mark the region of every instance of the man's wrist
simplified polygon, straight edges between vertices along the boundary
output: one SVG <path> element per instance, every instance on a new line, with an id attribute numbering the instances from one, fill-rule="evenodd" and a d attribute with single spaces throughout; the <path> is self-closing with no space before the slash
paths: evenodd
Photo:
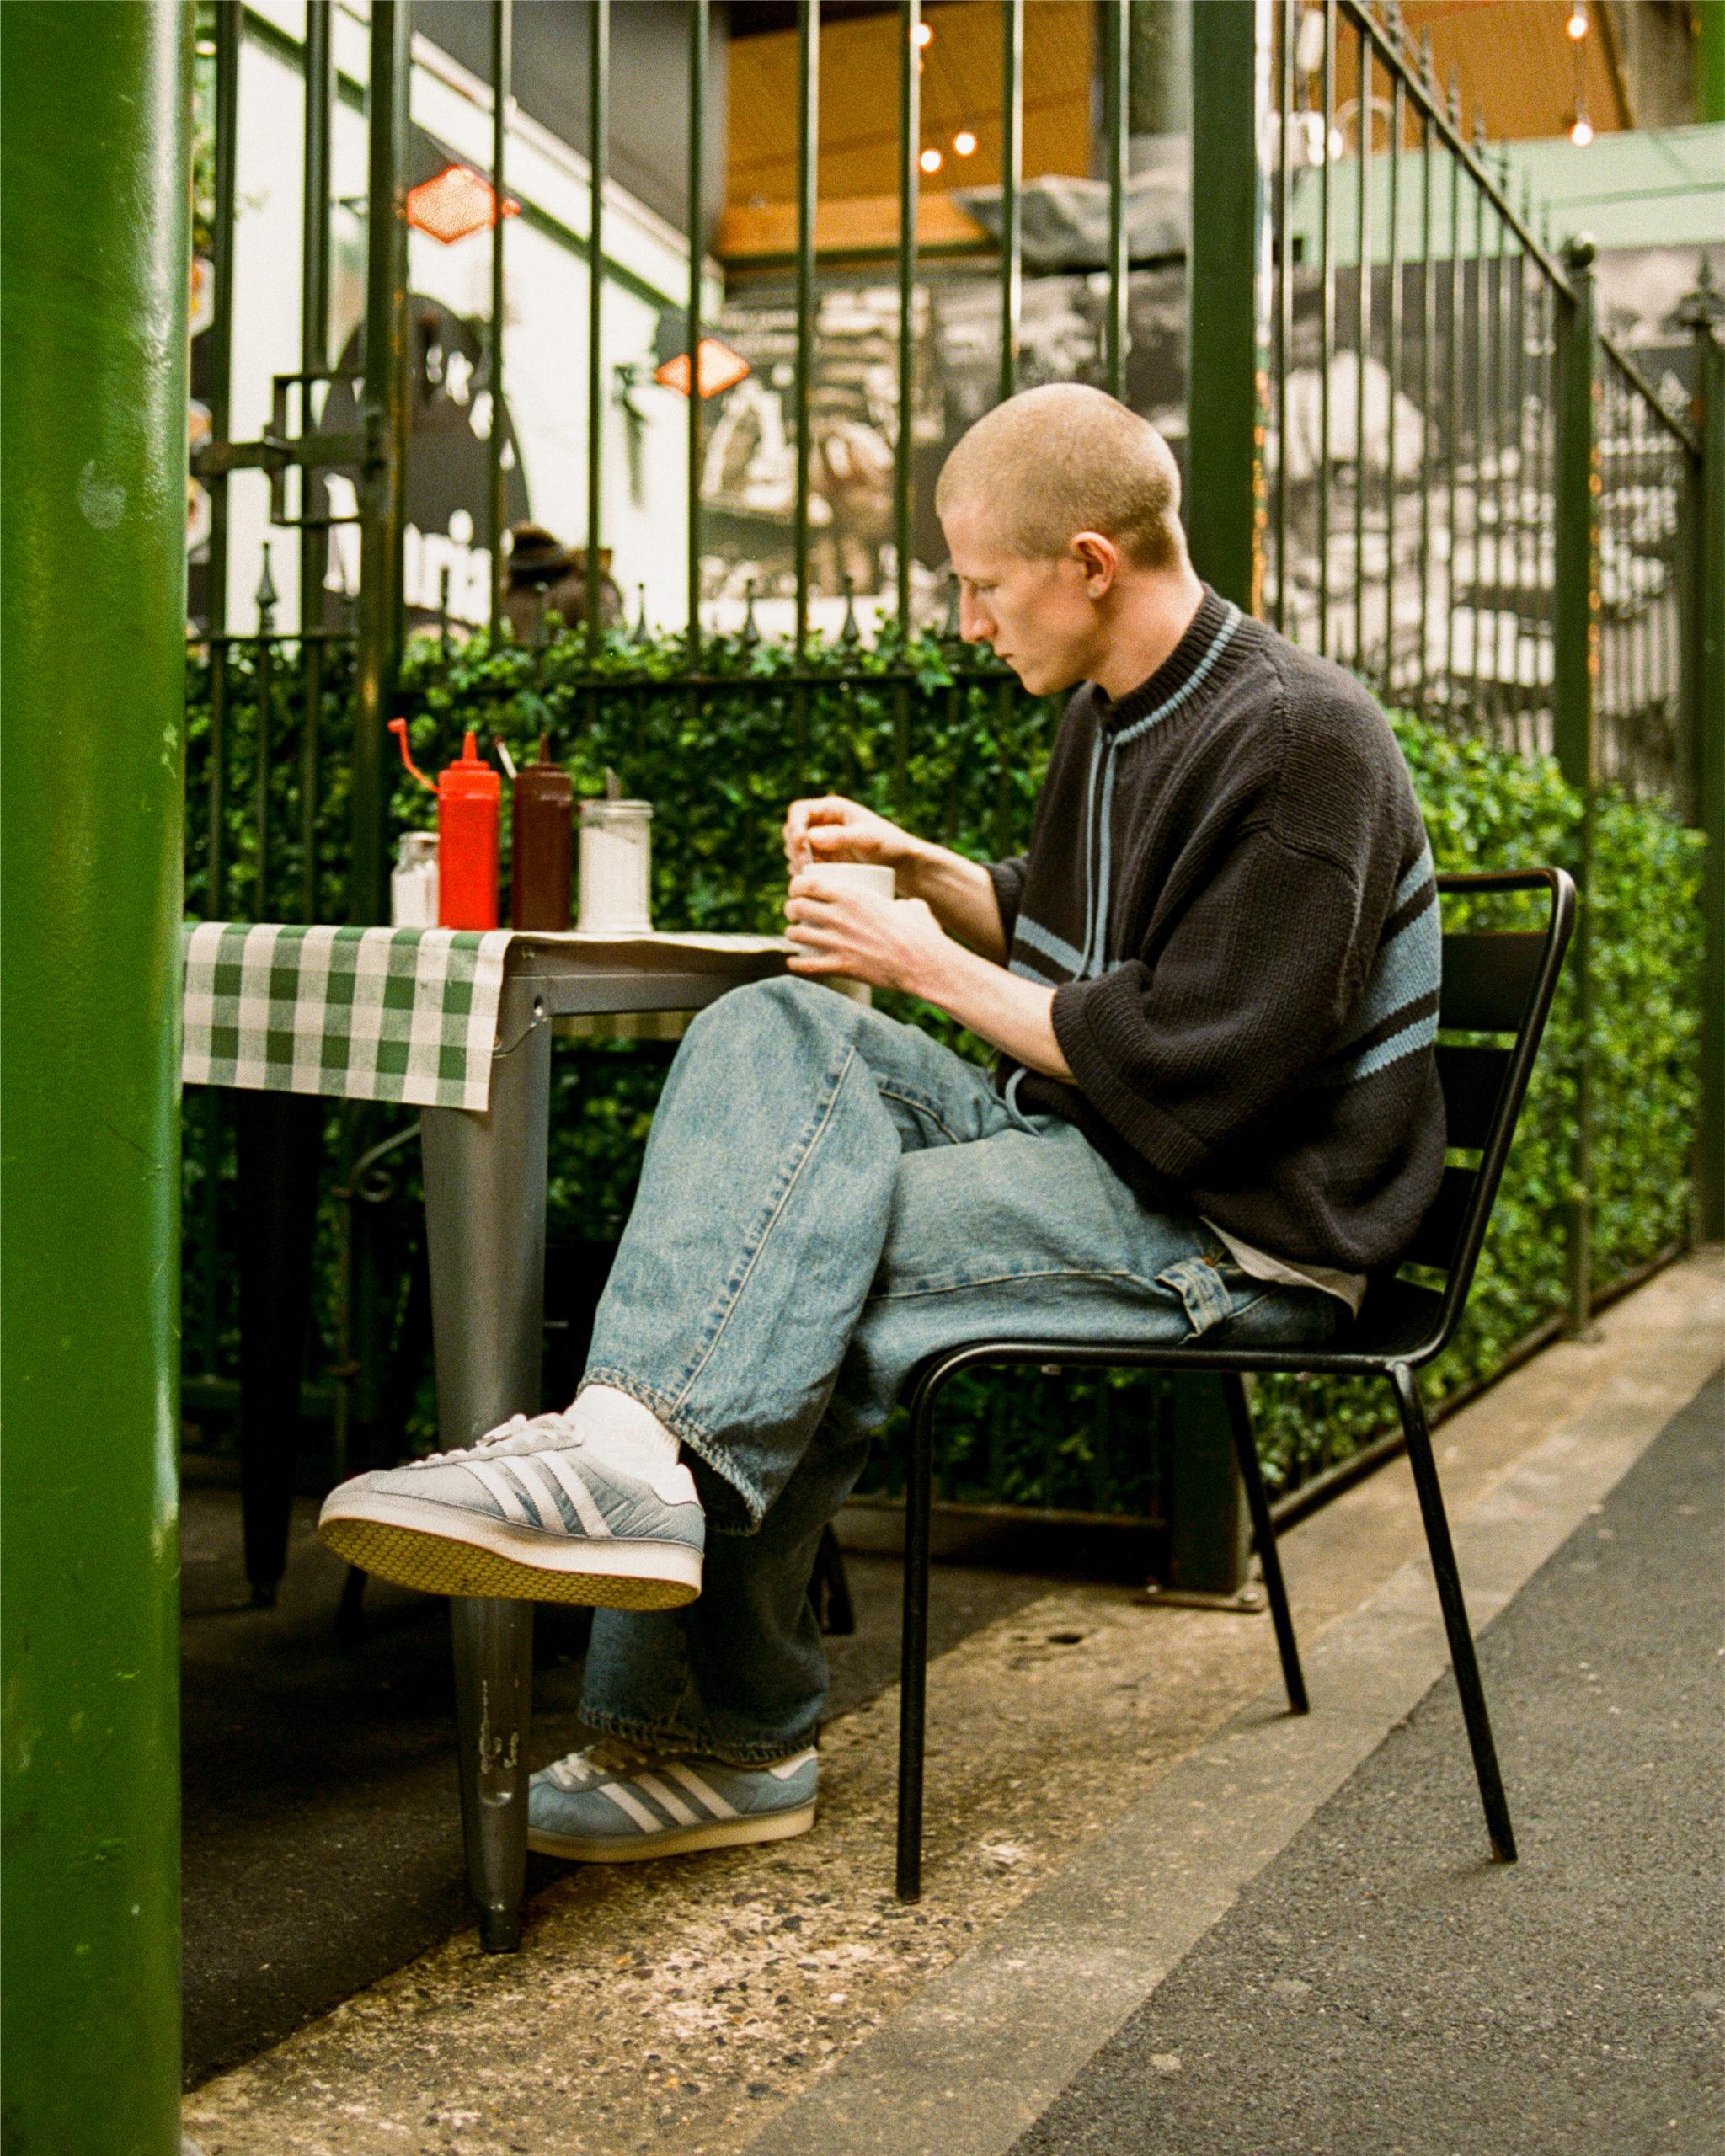
<path id="1" fill-rule="evenodd" d="M 893 862 L 897 889 L 896 894 L 900 898 L 929 898 L 926 883 L 932 881 L 943 849 L 915 834 L 905 833 L 903 845 Z"/>

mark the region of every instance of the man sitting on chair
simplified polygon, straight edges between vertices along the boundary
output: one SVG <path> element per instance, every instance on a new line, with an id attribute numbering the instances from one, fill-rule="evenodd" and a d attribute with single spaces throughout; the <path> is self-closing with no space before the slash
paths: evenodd
<path id="1" fill-rule="evenodd" d="M 736 989 L 692 1022 L 669 1075 L 576 1401 L 564 1412 L 515 1419 L 474 1445 L 344 1484 L 325 1504 L 321 1531 L 344 1556 L 382 1575 L 446 1593 L 597 1604 L 581 1713 L 606 1737 L 533 1776 L 531 1845 L 590 1861 L 791 1836 L 813 1823 L 826 1661 L 807 1591 L 818 1545 L 909 1372 L 933 1352 L 1004 1332 L 1077 1342 L 1322 1342 L 1357 1310 L 1367 1274 L 1407 1246 L 1440 1180 L 1445 1130 L 1434 1063 L 1439 942 L 1434 867 L 1406 766 L 1381 709 L 1358 680 L 1242 614 L 1194 574 L 1179 520 L 1178 470 L 1158 432 L 1098 390 L 1062 384 L 1020 393 L 979 421 L 951 454 L 937 494 L 970 641 L 988 643 L 1033 695 L 1072 689 L 1023 855 L 985 867 L 837 797 L 796 801 L 785 822 L 792 977 Z M 834 974 L 924 998 L 1000 1051 L 991 1071 L 820 985 Z M 822 868 L 841 860 L 889 864 L 895 899 L 841 889 Z"/>

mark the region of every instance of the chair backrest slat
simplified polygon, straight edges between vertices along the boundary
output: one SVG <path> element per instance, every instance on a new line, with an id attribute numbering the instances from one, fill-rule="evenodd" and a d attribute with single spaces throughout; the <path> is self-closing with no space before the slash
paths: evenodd
<path id="1" fill-rule="evenodd" d="M 1471 930 L 1444 936 L 1439 1022 L 1442 1032 L 1514 1036 L 1509 1045 L 1440 1042 L 1436 1053 L 1445 1103 L 1448 1145 L 1479 1152 L 1478 1167 L 1447 1166 L 1434 1202 L 1400 1262 L 1447 1273 L 1434 1329 L 1413 1352 L 1420 1361 L 1438 1352 L 1451 1337 L 1464 1305 L 1574 921 L 1575 896 L 1573 880 L 1558 869 L 1439 875 L 1440 895 L 1470 899 L 1516 894 L 1544 895 L 1549 910 L 1543 931 Z"/>
<path id="2" fill-rule="evenodd" d="M 1494 932 L 1463 931 L 1443 936 L 1439 1021 L 1441 1028 L 1468 1032 L 1514 1033 L 1521 1029 L 1538 982 L 1549 939 L 1542 933 L 1518 931 Z M 1440 889 L 1460 879 L 1439 878 Z"/>
<path id="3" fill-rule="evenodd" d="M 1455 1264 L 1477 1193 L 1479 1176 L 1473 1168 L 1446 1166 L 1439 1188 L 1412 1244 L 1402 1253 L 1401 1263 L 1418 1265 L 1448 1273 Z"/>
<path id="4" fill-rule="evenodd" d="M 1485 1046 L 1440 1043 L 1435 1051 L 1439 1075 L 1445 1106 L 1448 1145 L 1460 1149 L 1482 1149 L 1487 1142 L 1512 1058 L 1509 1049 Z"/>

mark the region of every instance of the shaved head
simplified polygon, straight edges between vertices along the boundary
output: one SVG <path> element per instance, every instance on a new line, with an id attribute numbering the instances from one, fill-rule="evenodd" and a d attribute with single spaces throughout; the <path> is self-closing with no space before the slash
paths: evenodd
<path id="1" fill-rule="evenodd" d="M 1158 430 L 1105 392 L 1083 385 L 1062 382 L 1021 392 L 992 409 L 965 432 L 945 462 L 937 487 L 936 511 L 943 520 L 955 510 L 978 521 L 1000 545 L 1028 560 L 1053 560 L 1064 555 L 1076 533 L 1089 530 L 1111 539 L 1138 567 L 1155 570 L 1174 570 L 1186 563 L 1186 542 L 1179 520 L 1180 482 L 1173 456 Z"/>

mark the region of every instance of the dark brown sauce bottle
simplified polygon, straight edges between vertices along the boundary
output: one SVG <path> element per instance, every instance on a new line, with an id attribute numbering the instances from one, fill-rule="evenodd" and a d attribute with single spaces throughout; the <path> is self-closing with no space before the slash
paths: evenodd
<path id="1" fill-rule="evenodd" d="M 541 735 L 538 761 L 519 769 L 513 786 L 513 852 L 510 922 L 515 929 L 558 931 L 570 927 L 573 857 L 573 785 L 569 773 L 550 759 L 548 735 Z"/>

